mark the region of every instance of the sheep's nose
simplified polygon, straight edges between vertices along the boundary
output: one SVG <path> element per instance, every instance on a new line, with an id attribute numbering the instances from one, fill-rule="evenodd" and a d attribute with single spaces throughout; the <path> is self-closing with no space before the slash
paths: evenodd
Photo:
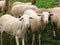
<path id="1" fill-rule="evenodd" d="M 29 27 L 27 23 L 27 29 Z"/>

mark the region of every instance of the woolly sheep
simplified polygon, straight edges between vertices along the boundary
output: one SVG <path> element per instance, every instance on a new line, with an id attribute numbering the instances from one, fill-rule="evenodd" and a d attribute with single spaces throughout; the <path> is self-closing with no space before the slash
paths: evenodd
<path id="1" fill-rule="evenodd" d="M 0 22 L 3 22 L 0 24 L 1 26 L 0 25 L 1 29 L 0 31 L 4 31 L 11 35 L 17 36 L 16 37 L 16 41 L 17 45 L 19 45 L 18 38 L 22 38 L 23 36 L 22 42 L 23 40 L 22 44 L 24 45 L 24 35 L 26 31 L 28 21 L 27 23 L 28 18 L 27 20 L 28 17 L 29 19 L 29 16 L 25 16 L 27 17 L 23 19 L 16 18 L 8 14 L 5 15 L 4 15 L 0 18 Z M 12 31 L 11 32 L 11 30 L 12 30 Z"/>
<path id="2" fill-rule="evenodd" d="M 51 17 L 51 22 L 54 29 L 53 31 L 54 37 L 56 36 L 55 32 L 55 28 L 54 25 L 58 25 L 57 24 L 59 20 L 60 14 L 60 7 L 54 7 L 56 8 L 52 8 L 51 11 L 52 16 Z"/>
<path id="3" fill-rule="evenodd" d="M 2 12 L 6 13 L 8 6 L 8 0 L 4 0 L 0 1 L 0 11 L 4 11 Z"/>
<path id="4" fill-rule="evenodd" d="M 60 15 L 60 7 L 56 7 L 51 9 L 51 14 L 53 14 L 51 17 L 51 21 L 55 23 L 56 25 L 58 21 L 58 17 L 60 16 L 57 15 Z"/>
<path id="5" fill-rule="evenodd" d="M 42 24 L 46 25 L 48 23 L 47 21 L 48 21 L 48 19 L 50 14 L 49 12 L 43 12 L 40 17 L 40 15 L 37 15 L 37 13 L 34 10 L 30 9 L 30 10 L 27 10 L 24 12 L 24 14 L 27 14 L 33 17 L 33 19 L 32 20 L 30 20 L 30 23 L 29 26 L 31 26 L 31 29 L 33 34 L 33 39 L 32 40 L 33 40 L 32 45 L 34 44 L 34 41 L 35 39 L 34 38 L 35 38 L 35 34 L 33 32 L 37 32 L 40 33 L 43 27 L 44 27 Z M 40 34 L 39 34 L 39 45 L 40 45 Z M 43 17 L 43 18 L 42 17 Z M 43 21 L 42 21 L 43 20 Z M 46 22 L 47 22 L 47 23 Z"/>
<path id="6" fill-rule="evenodd" d="M 22 16 L 23 12 L 28 9 L 31 9 L 36 10 L 38 8 L 36 6 L 32 5 L 17 5 L 13 6 L 11 10 L 11 14 L 15 17 L 17 17 Z"/>
<path id="7" fill-rule="evenodd" d="M 35 36 L 34 32 L 38 32 L 39 33 L 39 45 L 40 45 L 40 34 L 43 26 L 42 24 L 43 24 L 41 20 L 42 16 L 37 16 L 37 13 L 33 10 L 30 9 L 30 10 L 27 10 L 24 12 L 24 14 L 27 14 L 33 17 L 33 19 L 32 20 L 30 20 L 30 24 L 29 24 L 31 26 L 31 29 L 33 34 L 32 45 L 34 44 Z M 49 13 L 48 12 L 44 12 L 41 15 L 43 15 L 44 17 L 47 17 L 48 19 Z M 47 14 L 48 16 L 46 16 Z M 45 16 L 44 16 L 45 15 Z M 45 19 L 45 18 L 44 18 Z M 44 20 L 43 21 L 44 21 Z M 44 22 L 45 23 L 45 22 Z"/>
<path id="8" fill-rule="evenodd" d="M 18 5 L 28 4 L 26 5 L 31 5 L 31 2 L 25 2 L 27 3 L 19 2 L 15 2 L 11 5 L 13 6 Z"/>

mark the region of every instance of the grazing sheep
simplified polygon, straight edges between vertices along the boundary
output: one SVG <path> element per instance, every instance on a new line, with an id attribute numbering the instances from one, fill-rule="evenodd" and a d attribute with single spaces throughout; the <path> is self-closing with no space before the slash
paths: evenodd
<path id="1" fill-rule="evenodd" d="M 31 5 L 31 2 L 25 2 L 27 3 L 19 2 L 15 2 L 11 5 L 13 6 L 18 5 L 26 4 Z"/>
<path id="2" fill-rule="evenodd" d="M 36 6 L 32 5 L 27 5 L 23 4 L 25 5 L 17 5 L 13 6 L 11 10 L 11 14 L 15 17 L 17 17 L 22 16 L 23 12 L 28 9 L 32 9 L 35 10 L 38 8 Z"/>
<path id="3" fill-rule="evenodd" d="M 4 0 L 0 1 L 0 11 L 3 11 L 5 14 L 8 8 L 8 1 L 10 0 Z"/>
<path id="4" fill-rule="evenodd" d="M 29 18 L 29 16 L 23 17 L 25 18 L 19 18 L 21 19 L 17 18 L 16 18 L 8 14 L 6 14 L 1 17 L 0 18 L 0 27 L 1 29 L 0 30 L 1 32 L 4 31 L 11 35 L 14 35 L 15 36 L 17 45 L 19 45 L 18 38 L 23 38 L 22 41 L 22 45 L 24 45 L 24 35 L 26 31 Z"/>

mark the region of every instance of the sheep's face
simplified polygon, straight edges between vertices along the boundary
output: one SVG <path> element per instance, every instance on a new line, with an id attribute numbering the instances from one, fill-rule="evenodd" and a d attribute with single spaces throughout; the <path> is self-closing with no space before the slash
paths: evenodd
<path id="1" fill-rule="evenodd" d="M 20 21 L 23 20 L 25 27 L 30 27 L 30 25 L 29 20 L 34 18 L 28 15 L 23 15 L 20 19 Z"/>
<path id="2" fill-rule="evenodd" d="M 49 17 L 50 13 L 48 12 L 43 12 L 42 15 L 42 21 L 43 19 L 44 23 L 48 23 L 49 19 Z"/>

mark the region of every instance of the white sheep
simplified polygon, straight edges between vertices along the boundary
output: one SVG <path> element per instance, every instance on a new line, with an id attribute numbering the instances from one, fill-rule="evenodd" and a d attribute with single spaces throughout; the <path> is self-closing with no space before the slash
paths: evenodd
<path id="1" fill-rule="evenodd" d="M 8 6 L 8 0 L 4 0 L 0 1 L 0 11 L 4 11 L 2 12 L 6 13 Z"/>
<path id="2" fill-rule="evenodd" d="M 23 38 L 22 41 L 22 45 L 24 45 L 24 35 L 26 31 L 27 26 L 29 18 L 29 16 L 27 16 L 22 19 L 20 18 L 21 19 L 17 18 L 16 18 L 8 14 L 5 15 L 4 14 L 1 18 L 0 16 L 0 24 L 1 22 L 0 26 L 1 30 L 0 29 L 1 32 L 4 31 L 11 35 L 14 35 L 16 37 L 16 41 L 17 45 L 19 45 L 18 38 Z"/>
<path id="3" fill-rule="evenodd" d="M 52 16 L 51 17 L 51 22 L 54 29 L 53 28 L 53 32 L 54 36 L 56 36 L 55 31 L 55 27 L 53 26 L 57 25 L 58 21 L 59 21 L 60 13 L 60 7 L 54 7 L 56 8 L 52 8 L 51 11 Z"/>
<path id="4" fill-rule="evenodd" d="M 33 39 L 32 45 L 34 44 L 34 43 L 35 37 L 34 39 L 35 35 L 33 32 L 40 32 L 39 35 L 39 45 L 40 45 L 40 35 L 42 28 L 44 28 L 48 22 L 49 20 L 48 21 L 50 14 L 50 13 L 46 11 L 40 14 L 41 15 L 37 15 L 37 13 L 33 10 L 29 9 L 31 10 L 27 10 L 23 13 L 26 14 L 27 14 L 33 17 L 33 18 L 34 19 L 30 20 L 30 24 L 28 24 L 32 27 L 31 28 L 33 34 L 33 38 L 32 41 Z"/>
<path id="5" fill-rule="evenodd" d="M 35 10 L 38 8 L 36 6 L 32 5 L 27 5 L 23 4 L 25 5 L 17 5 L 13 6 L 11 10 L 11 14 L 15 17 L 17 17 L 22 16 L 23 12 L 28 9 L 32 9 Z"/>
<path id="6" fill-rule="evenodd" d="M 31 28 L 33 35 L 32 41 L 32 45 L 34 44 L 35 37 L 35 33 L 33 33 L 33 32 L 37 32 L 35 31 L 40 32 L 41 30 L 41 20 L 40 22 L 41 18 L 41 15 L 40 17 L 38 16 L 37 15 L 37 14 L 34 10 L 30 9 L 27 10 L 23 13 L 28 15 L 24 15 L 20 18 L 26 17 L 24 16 L 28 16 L 32 17 L 31 21 L 29 18 L 29 24 L 27 24 L 29 28 L 30 26 Z M 39 35 L 39 45 L 40 43 L 40 33 Z"/>
<path id="7" fill-rule="evenodd" d="M 13 6 L 17 5 L 26 4 L 31 5 L 31 2 L 25 2 L 27 3 L 21 2 L 15 2 L 11 5 Z"/>
<path id="8" fill-rule="evenodd" d="M 1 38 L 1 45 L 2 45 L 2 38 L 3 30 L 1 30 L 1 27 L 3 23 L 4 22 L 11 16 L 7 14 L 5 15 L 0 17 L 0 26 Z M 6 15 L 7 15 L 7 16 L 6 17 Z M 3 20 L 3 18 L 4 18 L 4 19 Z"/>

